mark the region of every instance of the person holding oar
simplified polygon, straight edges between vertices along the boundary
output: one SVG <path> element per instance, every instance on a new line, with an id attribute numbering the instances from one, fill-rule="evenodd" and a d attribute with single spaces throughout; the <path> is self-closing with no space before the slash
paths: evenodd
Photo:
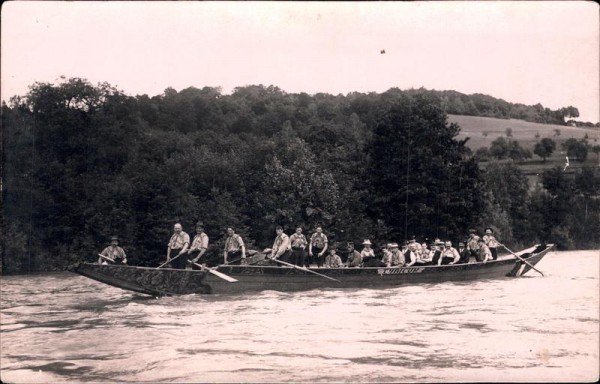
<path id="1" fill-rule="evenodd" d="M 491 253 L 493 260 L 496 260 L 498 256 L 497 251 L 497 247 L 499 246 L 499 242 L 496 239 L 493 234 L 493 229 L 490 227 L 486 228 L 485 229 L 485 234 L 483 237 L 483 239 L 485 243 L 489 249 Z"/>
<path id="2" fill-rule="evenodd" d="M 164 265 L 170 262 L 173 269 L 185 269 L 187 260 L 187 257 L 186 257 L 188 248 L 190 243 L 190 239 L 188 234 L 182 230 L 182 226 L 179 222 L 174 225 L 174 233 L 170 239 L 167 249 L 167 262 L 162 265 Z M 174 255 L 174 257 L 170 256 Z"/>
<path id="3" fill-rule="evenodd" d="M 246 252 L 245 248 L 244 243 L 240 235 L 236 234 L 233 227 L 227 227 L 227 237 L 225 241 L 224 250 L 224 264 L 245 264 L 246 260 Z"/>
<path id="4" fill-rule="evenodd" d="M 289 237 L 283 232 L 283 228 L 280 226 L 276 226 L 276 232 L 277 236 L 274 242 L 271 252 L 270 259 L 281 259 L 282 261 L 289 262 L 289 250 L 288 250 L 290 246 Z"/>
<path id="5" fill-rule="evenodd" d="M 112 236 L 110 245 L 103 250 L 99 255 L 98 262 L 100 264 L 105 264 L 109 261 L 116 264 L 127 264 L 127 260 L 126 255 L 123 248 L 119 247 L 119 238 L 116 236 Z"/>
<path id="6" fill-rule="evenodd" d="M 188 251 L 188 259 L 193 256 L 193 258 L 187 262 L 192 264 L 192 269 L 201 269 L 196 265 L 199 260 L 205 253 L 207 251 L 209 239 L 204 231 L 204 227 L 203 223 L 199 221 L 196 225 L 196 231 L 197 233 L 192 242 L 192 244 Z"/>

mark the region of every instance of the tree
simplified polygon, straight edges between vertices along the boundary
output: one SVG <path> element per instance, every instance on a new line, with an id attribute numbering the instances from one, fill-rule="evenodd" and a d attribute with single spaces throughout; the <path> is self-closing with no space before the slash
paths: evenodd
<path id="1" fill-rule="evenodd" d="M 546 162 L 546 158 L 550 156 L 554 151 L 556 148 L 556 144 L 552 139 L 548 138 L 544 138 L 535 144 L 534 151 L 535 154 L 543 158 L 544 163 Z"/>
<path id="2" fill-rule="evenodd" d="M 583 139 L 584 140 L 579 140 L 572 138 L 568 138 L 562 145 L 563 149 L 567 150 L 567 156 L 572 159 L 579 162 L 584 162 L 587 157 L 588 149 L 587 142 Z"/>
<path id="3" fill-rule="evenodd" d="M 483 195 L 479 184 L 481 180 L 477 165 L 472 158 L 465 158 L 465 141 L 455 140 L 460 128 L 454 124 L 447 124 L 446 116 L 440 109 L 438 100 L 430 95 L 401 95 L 382 117 L 374 131 L 373 140 L 368 149 L 371 160 L 366 177 L 371 186 L 371 216 L 391 228 L 387 236 L 399 238 L 409 236 L 408 227 L 413 234 L 457 238 L 476 220 L 483 208 Z"/>
<path id="4" fill-rule="evenodd" d="M 503 159 L 508 157 L 509 151 L 509 144 L 507 140 L 503 137 L 499 137 L 491 143 L 489 151 L 490 155 L 498 159 Z"/>
<path id="5" fill-rule="evenodd" d="M 600 145 L 594 145 L 593 147 L 592 145 L 591 151 L 597 155 L 597 159 L 600 163 Z"/>
<path id="6" fill-rule="evenodd" d="M 529 186 L 527 178 L 515 164 L 500 164 L 493 162 L 487 166 L 484 175 L 487 190 L 492 194 L 494 203 L 495 201 L 502 211 L 506 212 L 511 230 L 517 240 L 524 241 L 529 238 L 530 234 L 528 227 L 528 214 L 527 207 Z M 496 223 L 488 223 L 488 225 L 492 225 Z"/>
<path id="7" fill-rule="evenodd" d="M 508 147 L 508 157 L 514 161 L 519 162 L 532 157 L 531 150 L 521 147 L 519 142 L 515 140 L 510 140 Z"/>

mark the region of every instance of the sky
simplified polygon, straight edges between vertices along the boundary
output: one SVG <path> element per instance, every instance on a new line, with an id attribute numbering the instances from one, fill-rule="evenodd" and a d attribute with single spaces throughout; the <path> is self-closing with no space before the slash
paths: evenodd
<path id="1" fill-rule="evenodd" d="M 455 90 L 466 94 L 483 93 L 515 103 L 540 104 L 552 109 L 573 105 L 579 109 L 581 121 L 600 122 L 599 7 L 594 2 L 574 1 L 527 2 L 360 2 L 356 3 L 300 2 L 43 2 L 4 2 L 1 17 L 1 98 L 7 100 L 14 95 L 24 95 L 34 82 L 57 83 L 60 76 L 84 78 L 93 83 L 107 82 L 130 95 L 160 95 L 169 87 L 180 90 L 190 87 L 219 87 L 228 94 L 236 87 L 254 84 L 274 85 L 287 92 L 325 93 L 383 92 L 392 87 Z"/>

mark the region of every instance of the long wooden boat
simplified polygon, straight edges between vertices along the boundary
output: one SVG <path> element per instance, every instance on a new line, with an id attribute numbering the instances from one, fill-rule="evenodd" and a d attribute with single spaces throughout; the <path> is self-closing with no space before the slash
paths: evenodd
<path id="1" fill-rule="evenodd" d="M 377 288 L 396 287 L 402 285 L 501 278 L 506 277 L 519 277 L 531 270 L 549 251 L 553 244 L 534 246 L 516 253 L 524 262 L 513 256 L 503 258 L 485 263 L 477 262 L 473 263 L 439 266 L 384 267 L 346 268 L 312 268 L 308 271 L 289 267 L 275 266 L 239 265 L 221 265 L 215 268 L 213 272 L 205 270 L 183 270 L 166 268 L 162 269 L 121 265 L 104 265 L 93 263 L 80 263 L 74 266 L 71 271 L 112 286 L 155 296 L 185 294 L 236 294 L 266 290 L 285 291 L 297 291 L 326 288 Z"/>

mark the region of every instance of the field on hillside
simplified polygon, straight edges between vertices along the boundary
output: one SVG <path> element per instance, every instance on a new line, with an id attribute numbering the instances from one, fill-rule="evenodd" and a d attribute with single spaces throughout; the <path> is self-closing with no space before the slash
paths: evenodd
<path id="1" fill-rule="evenodd" d="M 533 152 L 534 145 L 543 138 L 547 137 L 553 139 L 557 144 L 557 149 L 544 163 L 542 159 L 534 154 L 531 159 L 517 164 L 523 173 L 528 177 L 532 189 L 538 181 L 538 176 L 543 170 L 558 166 L 564 168 L 566 161 L 566 155 L 560 144 L 569 138 L 582 139 L 587 134 L 589 144 L 594 145 L 600 144 L 600 129 L 532 123 L 520 120 L 511 119 L 507 120 L 483 117 L 470 116 L 448 115 L 449 122 L 457 123 L 461 128 L 459 139 L 470 137 L 466 145 L 474 151 L 481 147 L 489 147 L 494 140 L 501 136 L 506 137 L 506 128 L 512 129 L 512 139 L 517 140 L 522 147 L 529 149 Z M 587 159 L 584 163 L 570 162 L 565 172 L 572 173 L 578 168 L 585 166 L 600 166 L 600 160 L 597 155 L 589 150 Z M 486 163 L 481 162 L 480 167 L 485 169 Z M 560 135 L 556 136 L 555 129 L 560 130 Z M 539 138 L 534 137 L 539 133 Z"/>
<path id="2" fill-rule="evenodd" d="M 512 137 L 516 140 L 524 147 L 533 150 L 534 145 L 542 138 L 547 137 L 551 138 L 559 144 L 569 138 L 574 138 L 578 139 L 583 138 L 587 133 L 590 144 L 594 145 L 600 142 L 600 129 L 596 128 L 589 128 L 555 125 L 550 125 L 527 122 L 522 120 L 510 119 L 506 120 L 493 118 L 472 116 L 448 115 L 448 120 L 457 124 L 462 128 L 458 138 L 470 137 L 468 145 L 473 151 L 483 146 L 489 146 L 497 137 L 504 136 L 507 128 L 512 129 Z M 560 135 L 555 137 L 555 129 L 560 130 Z M 535 137 L 537 132 L 540 136 L 539 139 Z"/>

